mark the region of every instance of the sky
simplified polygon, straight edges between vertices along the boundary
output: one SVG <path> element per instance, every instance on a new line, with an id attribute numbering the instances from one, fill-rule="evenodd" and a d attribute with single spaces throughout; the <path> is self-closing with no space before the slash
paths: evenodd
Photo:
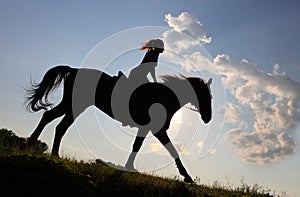
<path id="1" fill-rule="evenodd" d="M 198 114 L 185 108 L 175 114 L 168 132 L 188 171 L 193 178 L 199 177 L 202 183 L 211 184 L 215 181 L 220 181 L 226 186 L 238 186 L 242 180 L 251 185 L 256 183 L 279 193 L 285 192 L 289 196 L 299 196 L 300 191 L 298 185 L 300 155 L 298 145 L 300 141 L 300 74 L 300 57 L 297 50 L 300 43 L 300 26 L 297 21 L 300 17 L 298 1 L 221 1 L 112 1 L 53 1 L 49 2 L 31 1 L 0 1 L 0 61 L 1 71 L 0 84 L 1 100 L 0 127 L 13 130 L 17 135 L 26 137 L 31 134 L 44 112 L 30 113 L 24 107 L 24 89 L 29 87 L 31 78 L 37 82 L 41 80 L 45 72 L 52 67 L 61 64 L 79 68 L 84 67 L 104 70 L 112 75 L 121 70 L 126 73 L 140 62 L 145 52 L 138 50 L 141 44 L 151 38 L 157 37 L 164 40 L 166 49 L 159 59 L 158 74 L 181 73 L 206 79 L 213 78 L 212 88 L 213 100 L 213 119 L 208 125 L 204 124 Z M 60 154 L 74 158 L 88 161 L 98 158 L 124 166 L 136 133 L 136 128 L 126 128 L 94 108 L 88 108 L 69 129 L 62 142 Z M 172 177 L 179 175 L 170 157 L 153 136 L 149 134 L 134 164 L 138 170 L 163 176 Z M 57 119 L 46 127 L 40 138 L 48 144 L 51 150 L 56 125 L 61 121 Z M 49 99 L 58 104 L 61 97 L 62 86 Z"/>

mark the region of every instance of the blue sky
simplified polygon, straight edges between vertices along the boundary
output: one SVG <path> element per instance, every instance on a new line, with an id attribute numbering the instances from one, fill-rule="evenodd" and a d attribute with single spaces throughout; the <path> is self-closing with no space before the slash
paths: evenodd
<path id="1" fill-rule="evenodd" d="M 92 49 L 105 39 L 123 30 L 146 26 L 158 26 L 164 28 L 181 28 L 180 15 L 185 12 L 188 20 L 200 21 L 207 37 L 212 37 L 212 42 L 203 45 L 210 55 L 215 67 L 210 63 L 207 76 L 225 77 L 224 85 L 226 92 L 227 118 L 218 143 L 212 147 L 209 155 L 200 158 L 196 144 L 201 149 L 201 139 L 209 140 L 199 132 L 192 140 L 195 146 L 191 145 L 188 149 L 189 154 L 182 154 L 182 159 L 193 178 L 199 176 L 204 183 L 212 183 L 215 179 L 227 184 L 226 176 L 235 185 L 239 184 L 242 177 L 250 184 L 257 183 L 279 192 L 286 191 L 293 197 L 300 193 L 298 186 L 300 153 L 294 146 L 300 142 L 299 127 L 299 99 L 297 94 L 300 80 L 300 57 L 298 53 L 300 26 L 297 21 L 300 17 L 298 1 L 229 1 L 108 1 L 104 2 L 92 1 L 57 1 L 53 2 L 27 1 L 0 1 L 0 58 L 1 72 L 0 82 L 1 100 L 0 127 L 11 129 L 21 136 L 28 136 L 37 124 L 43 112 L 34 114 L 25 111 L 23 104 L 24 94 L 22 87 L 29 85 L 30 72 L 34 80 L 39 81 L 47 70 L 55 65 L 62 64 L 79 67 Z M 61 153 L 79 159 L 94 159 L 98 157 L 124 166 L 134 135 L 118 132 L 119 126 L 99 112 L 89 109 L 68 132 L 63 140 Z M 145 170 L 172 162 L 150 137 L 136 163 L 138 169 Z M 143 56 L 143 52 L 136 50 L 118 59 L 115 63 L 138 64 Z M 179 123 L 174 122 L 175 133 L 174 138 L 179 148 L 190 140 L 185 137 L 194 133 L 175 131 Z M 59 120 L 56 120 L 48 126 L 40 137 L 51 146 L 55 127 Z M 267 156 L 253 156 L 253 151 L 262 151 L 261 147 L 272 147 L 281 153 L 270 155 L 279 157 L 272 160 Z M 173 164 L 155 171 L 160 175 L 173 176 L 178 174 Z M 192 129 L 196 129 L 197 117 L 192 113 L 184 111 L 181 115 L 193 125 Z M 267 112 L 256 109 L 257 105 L 273 110 L 274 115 L 265 114 L 266 119 L 258 115 Z M 263 139 L 269 140 L 269 132 L 274 132 L 276 140 L 262 143 L 257 142 Z M 204 77 L 207 71 L 199 66 L 194 68 Z M 199 131 L 212 131 L 200 122 Z M 178 127 L 185 131 L 189 130 L 189 125 L 182 124 Z M 251 139 L 256 150 L 242 147 L 250 144 Z M 51 98 L 55 101 L 59 101 L 59 91 Z M 288 105 L 296 106 L 290 116 Z M 258 87 L 255 81 L 261 81 L 265 86 Z M 98 132 L 99 125 L 107 132 Z M 278 114 L 286 115 L 287 119 L 282 119 Z M 154 35 L 158 31 L 154 29 L 149 35 Z M 167 13 L 173 18 L 166 21 Z M 166 64 L 167 54 L 161 61 Z M 272 119 L 278 122 L 278 126 L 272 123 Z M 268 119 L 274 126 L 266 124 Z M 287 127 L 285 132 L 281 131 L 283 126 Z M 194 46 L 194 52 L 201 49 Z M 194 62 L 201 61 L 195 57 Z M 247 101 L 247 96 L 253 98 Z M 289 96 L 284 97 L 281 92 Z M 84 130 L 90 132 L 77 132 Z M 252 93 L 253 97 L 246 92 Z"/>

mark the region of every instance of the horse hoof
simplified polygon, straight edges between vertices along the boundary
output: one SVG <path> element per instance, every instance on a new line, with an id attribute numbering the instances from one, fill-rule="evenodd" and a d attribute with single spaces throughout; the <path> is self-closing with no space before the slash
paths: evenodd
<path id="1" fill-rule="evenodd" d="M 53 153 L 52 151 L 51 156 L 51 158 L 57 159 L 61 159 L 60 158 L 58 153 Z"/>
<path id="2" fill-rule="evenodd" d="M 126 166 L 125 164 L 125 169 L 130 172 L 139 172 L 132 166 Z"/>
<path id="3" fill-rule="evenodd" d="M 125 168 L 127 171 L 132 172 L 139 172 L 134 168 Z"/>
<path id="4" fill-rule="evenodd" d="M 185 177 L 184 180 L 184 182 L 189 183 L 193 183 L 194 182 L 191 177 Z"/>

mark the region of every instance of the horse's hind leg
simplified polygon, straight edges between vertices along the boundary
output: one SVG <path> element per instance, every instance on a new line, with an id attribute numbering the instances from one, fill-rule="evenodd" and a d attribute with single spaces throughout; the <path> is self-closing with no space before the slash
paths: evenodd
<path id="1" fill-rule="evenodd" d="M 64 107 L 62 103 L 61 101 L 61 103 L 52 109 L 48 111 L 44 112 L 44 113 L 38 125 L 34 131 L 31 135 L 27 140 L 27 144 L 25 145 L 31 145 L 35 142 L 36 142 L 38 138 L 43 130 L 45 126 L 55 119 L 61 116 L 65 113 Z"/>
<path id="2" fill-rule="evenodd" d="M 52 156 L 59 156 L 59 149 L 62 137 L 63 137 L 66 132 L 67 129 L 71 126 L 74 121 L 74 119 L 72 113 L 67 113 L 58 125 L 57 124 L 56 131 L 53 145 L 52 152 Z"/>
<path id="3" fill-rule="evenodd" d="M 138 152 L 139 151 L 146 136 L 148 132 L 148 129 L 147 131 L 143 129 L 139 129 L 133 145 L 132 152 L 130 154 L 126 164 L 125 163 L 125 168 L 130 171 L 135 171 L 134 165 L 134 161 Z"/>
<path id="4" fill-rule="evenodd" d="M 163 145 L 168 151 L 175 161 L 180 174 L 183 176 L 184 176 L 184 181 L 190 183 L 194 182 L 193 181 L 192 178 L 191 178 L 183 165 L 175 148 L 169 138 L 166 132 L 166 130 L 160 130 L 160 131 L 154 134 L 154 135 Z"/>

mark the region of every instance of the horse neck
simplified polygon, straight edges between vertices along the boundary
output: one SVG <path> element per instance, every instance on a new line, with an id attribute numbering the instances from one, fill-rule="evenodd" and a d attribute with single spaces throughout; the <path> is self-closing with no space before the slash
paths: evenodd
<path id="1" fill-rule="evenodd" d="M 187 80 L 180 79 L 179 78 L 177 82 L 172 82 L 165 84 L 172 90 L 173 90 L 176 95 L 177 96 L 180 103 L 180 107 L 182 107 L 187 104 L 189 103 L 193 104 L 197 102 L 197 98 L 193 88 Z"/>

